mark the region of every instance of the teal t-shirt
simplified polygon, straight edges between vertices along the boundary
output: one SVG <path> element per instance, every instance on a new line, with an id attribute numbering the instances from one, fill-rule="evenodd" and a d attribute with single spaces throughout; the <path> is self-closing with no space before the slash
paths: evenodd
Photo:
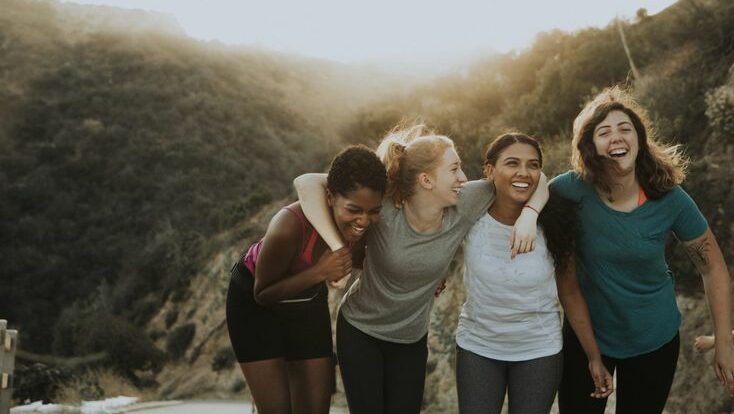
<path id="1" fill-rule="evenodd" d="M 665 259 L 665 240 L 671 231 L 681 241 L 689 241 L 700 237 L 708 228 L 707 222 L 690 196 L 679 185 L 658 200 L 649 200 L 631 212 L 617 211 L 604 204 L 593 186 L 579 178 L 575 172 L 569 171 L 555 178 L 551 185 L 555 192 L 580 204 L 579 218 L 581 224 L 577 263 L 578 280 L 589 308 L 594 332 L 602 354 L 616 358 L 626 358 L 654 351 L 672 339 L 679 329 L 681 318 L 676 301 L 672 277 Z"/>

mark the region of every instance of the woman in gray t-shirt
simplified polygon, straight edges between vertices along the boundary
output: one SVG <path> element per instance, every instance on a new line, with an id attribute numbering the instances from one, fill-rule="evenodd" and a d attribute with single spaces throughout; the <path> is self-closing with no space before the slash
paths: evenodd
<path id="1" fill-rule="evenodd" d="M 337 323 L 337 352 L 348 402 L 351 413 L 419 413 L 422 399 L 427 355 L 426 339 L 429 319 L 435 291 L 445 276 L 451 260 L 468 230 L 487 209 L 494 198 L 494 186 L 485 180 L 468 182 L 461 168 L 461 161 L 450 138 L 438 135 L 423 135 L 424 127 L 418 126 L 409 129 L 393 131 L 382 142 L 377 151 L 388 171 L 388 188 L 379 220 L 366 234 L 367 249 L 362 278 L 352 285 L 344 300 Z M 295 182 L 304 212 L 309 220 L 333 249 L 341 246 L 335 229 L 330 228 L 323 188 L 323 176 L 307 175 L 298 178 Z M 519 221 L 534 240 L 536 213 L 528 208 Z M 546 186 L 541 184 L 542 190 L 528 202 L 537 210 L 541 209 L 547 198 Z M 530 237 L 517 238 L 513 254 L 531 250 L 533 242 Z"/>

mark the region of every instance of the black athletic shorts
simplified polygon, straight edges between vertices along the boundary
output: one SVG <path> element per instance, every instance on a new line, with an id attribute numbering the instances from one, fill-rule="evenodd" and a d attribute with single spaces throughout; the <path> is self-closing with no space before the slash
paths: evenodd
<path id="1" fill-rule="evenodd" d="M 255 303 L 252 287 L 254 280 L 252 274 L 240 261 L 233 267 L 226 302 L 226 317 L 230 340 L 238 362 L 250 362 L 283 357 L 288 361 L 328 357 L 333 356 L 332 332 L 328 304 L 328 291 L 324 282 L 314 290 L 318 293 L 309 301 L 290 303 L 280 303 L 265 306 Z"/>

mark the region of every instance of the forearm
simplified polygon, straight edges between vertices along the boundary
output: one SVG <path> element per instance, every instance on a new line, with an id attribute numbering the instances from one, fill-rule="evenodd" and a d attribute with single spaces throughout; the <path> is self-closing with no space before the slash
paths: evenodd
<path id="1" fill-rule="evenodd" d="M 291 298 L 310 287 L 316 284 L 324 281 L 324 279 L 314 266 L 312 266 L 300 273 L 287 276 L 269 285 L 265 286 L 256 278 L 254 286 L 254 297 L 256 302 L 262 305 L 267 305 Z"/>
<path id="2" fill-rule="evenodd" d="M 594 336 L 588 308 L 585 301 L 579 293 L 578 295 L 570 295 L 565 298 L 561 297 L 561 302 L 566 316 L 583 349 L 589 360 L 600 359 L 601 355 Z"/>
<path id="3" fill-rule="evenodd" d="M 549 198 L 548 180 L 545 174 L 541 172 L 541 173 L 536 190 L 526 204 L 533 208 L 536 212 L 540 212 L 545 206 Z"/>
<path id="4" fill-rule="evenodd" d="M 712 266 L 707 272 L 702 275 L 708 303 L 714 328 L 714 333 L 716 338 L 721 338 L 727 341 L 731 341 L 731 321 L 730 276 L 725 266 L 723 264 L 716 266 Z"/>
<path id="5" fill-rule="evenodd" d="M 334 224 L 327 201 L 326 184 L 326 174 L 305 174 L 296 178 L 293 183 L 299 198 L 300 204 L 305 216 L 313 226 L 332 251 L 338 250 L 345 245 L 338 230 Z"/>

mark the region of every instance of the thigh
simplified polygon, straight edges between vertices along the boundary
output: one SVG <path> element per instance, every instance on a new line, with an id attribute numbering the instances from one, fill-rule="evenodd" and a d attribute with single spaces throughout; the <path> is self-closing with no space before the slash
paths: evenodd
<path id="1" fill-rule="evenodd" d="M 620 360 L 617 369 L 617 413 L 627 413 L 631 412 L 643 414 L 661 414 L 665 406 L 675 373 L 679 352 L 680 339 L 678 333 L 674 338 L 657 350 L 649 353 L 634 357 Z"/>
<path id="2" fill-rule="evenodd" d="M 557 354 L 525 361 L 510 363 L 508 373 L 508 388 L 509 414 L 548 414 L 550 410 L 560 383 L 563 366 L 563 355 L 561 351 Z"/>
<path id="3" fill-rule="evenodd" d="M 564 414 L 586 413 L 591 414 L 603 414 L 607 402 L 607 398 L 600 399 L 589 396 L 595 389 L 592 377 L 588 368 L 588 360 L 579 342 L 568 321 L 564 319 L 563 334 L 563 369 L 561 382 L 558 393 L 559 413 Z M 602 356 L 604 364 L 610 373 L 614 374 L 616 360 Z"/>
<path id="4" fill-rule="evenodd" d="M 226 319 L 230 342 L 238 362 L 243 363 L 281 358 L 285 356 L 284 339 L 284 328 L 279 318 L 272 312 L 271 308 L 262 306 L 255 302 L 252 291 L 238 282 L 234 274 L 228 288 L 226 303 Z"/>
<path id="5" fill-rule="evenodd" d="M 416 343 L 408 344 L 400 344 L 383 341 L 384 369 L 384 376 L 385 414 L 418 414 L 421 408 L 426 374 L 427 350 L 427 335 Z"/>
<path id="6" fill-rule="evenodd" d="M 284 358 L 275 358 L 277 359 L 264 360 L 245 363 L 241 363 L 240 366 L 244 375 L 258 413 L 263 414 L 290 414 L 291 410 L 289 384 L 287 364 Z"/>
<path id="7" fill-rule="evenodd" d="M 283 321 L 285 327 L 284 332 L 286 338 L 285 345 L 285 358 L 290 361 L 324 358 L 333 356 L 333 348 L 331 322 L 328 304 L 328 293 L 324 284 L 322 291 L 311 302 L 279 304 L 277 311 Z"/>
<path id="8" fill-rule="evenodd" d="M 358 330 L 348 323 L 340 313 L 337 319 L 337 356 L 349 408 L 351 414 L 380 414 L 384 412 L 384 384 L 383 357 L 378 340 Z"/>
<path id="9" fill-rule="evenodd" d="M 319 358 L 295 361 L 288 361 L 288 370 L 292 410 L 293 414 L 328 414 L 330 405 L 333 388 L 334 372 L 334 361 L 332 357 L 326 357 L 324 358 Z"/>
<path id="10" fill-rule="evenodd" d="M 504 362 L 486 358 L 461 348 L 457 346 L 456 363 L 456 377 L 459 411 L 462 414 L 497 414 L 501 412 L 507 386 L 507 378 L 506 374 L 507 364 Z"/>

